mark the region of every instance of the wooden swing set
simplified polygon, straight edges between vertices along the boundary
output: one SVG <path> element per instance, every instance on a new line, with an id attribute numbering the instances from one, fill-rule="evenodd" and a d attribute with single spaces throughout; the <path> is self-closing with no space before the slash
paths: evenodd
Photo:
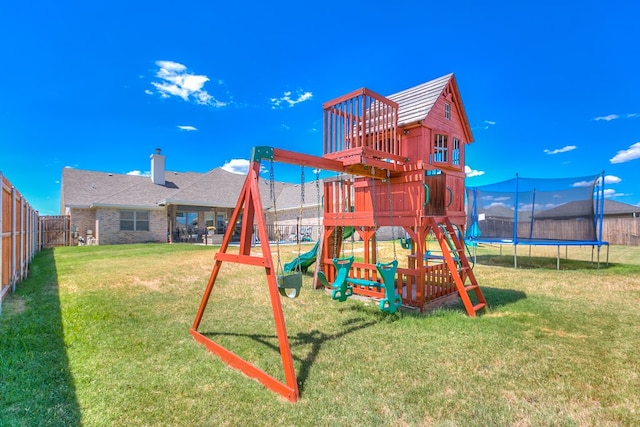
<path id="1" fill-rule="evenodd" d="M 299 391 L 281 303 L 280 296 L 297 297 L 302 283 L 302 270 L 284 274 L 280 268 L 280 256 L 274 264 L 258 183 L 262 160 L 291 164 L 340 173 L 338 179 L 324 181 L 323 231 L 317 252 L 314 286 L 330 288 L 333 300 L 343 301 L 355 294 L 379 300 L 382 312 L 394 313 L 402 305 L 423 311 L 426 305 L 450 296 L 459 296 L 469 317 L 487 306 L 465 253 L 465 246 L 460 232 L 464 226 L 464 164 L 459 161 L 463 154 L 442 156 L 442 140 L 438 135 L 431 152 L 425 152 L 423 139 L 431 141 L 432 133 L 421 124 L 398 127 L 398 104 L 367 89 L 361 89 L 324 104 L 324 155 L 320 157 L 265 146 L 253 147 L 249 170 L 229 224 L 241 222 L 238 254 L 228 252 L 234 226 L 229 228 L 214 259 L 214 265 L 190 332 L 196 339 L 225 362 L 291 401 L 299 399 Z M 275 378 L 198 331 L 216 280 L 224 261 L 264 268 L 269 292 L 284 373 L 284 382 Z M 455 82 L 451 74 L 442 84 L 434 110 L 441 102 L 449 105 L 449 116 L 464 117 Z M 364 247 L 363 262 L 356 262 L 353 257 L 340 256 L 346 228 L 356 232 Z M 382 227 L 391 228 L 394 253 L 393 262 L 379 262 L 377 251 L 378 230 Z M 405 234 L 403 245 L 410 249 L 405 266 L 399 264 L 396 252 L 394 231 L 401 227 Z M 435 236 L 443 256 L 436 262 L 427 256 L 429 235 Z M 256 232 L 262 254 L 250 253 Z M 459 140 L 451 147 L 460 151 L 462 144 Z M 460 103 L 452 112 L 450 103 Z M 386 186 L 376 186 L 376 182 L 386 182 Z"/>
<path id="2" fill-rule="evenodd" d="M 196 340 L 204 345 L 212 352 L 220 357 L 224 362 L 263 383 L 266 387 L 292 401 L 297 401 L 299 392 L 280 299 L 280 295 L 293 298 L 298 296 L 302 282 L 301 271 L 285 274 L 277 268 L 281 261 L 274 262 L 269 243 L 269 238 L 259 188 L 259 176 L 262 160 L 317 167 L 327 170 L 344 172 L 344 166 L 338 161 L 279 149 L 271 147 L 253 147 L 250 167 L 237 203 L 229 220 L 229 224 L 236 224 L 241 217 L 240 241 L 238 254 L 228 253 L 233 227 L 229 228 L 225 234 L 219 251 L 215 255 L 213 268 L 190 332 Z M 211 294 L 223 262 L 230 262 L 264 268 L 272 307 L 284 373 L 285 382 L 280 381 L 212 340 L 198 331 Z M 262 255 L 251 254 L 254 229 L 255 222 Z"/>

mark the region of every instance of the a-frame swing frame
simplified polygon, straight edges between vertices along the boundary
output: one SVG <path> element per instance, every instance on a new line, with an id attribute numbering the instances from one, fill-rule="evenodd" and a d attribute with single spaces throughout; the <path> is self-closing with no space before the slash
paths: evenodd
<path id="1" fill-rule="evenodd" d="M 265 146 L 253 147 L 249 170 L 236 205 L 229 220 L 230 227 L 226 231 L 220 249 L 214 257 L 214 265 L 190 332 L 196 340 L 206 346 L 208 350 L 217 355 L 230 366 L 259 381 L 269 389 L 294 402 L 299 399 L 299 391 L 279 293 L 276 266 L 273 262 L 259 189 L 259 176 L 262 159 L 306 166 L 311 166 L 322 169 L 343 172 L 345 168 L 342 162 Z M 285 382 L 280 381 L 244 359 L 230 351 L 198 331 L 204 313 L 223 262 L 228 262 L 263 267 L 265 271 L 285 378 Z M 239 254 L 227 253 L 233 230 L 242 212 Z M 250 254 L 255 221 L 261 249 L 261 256 Z"/>
<path id="2" fill-rule="evenodd" d="M 281 303 L 276 270 L 269 245 L 269 241 L 259 189 L 259 176 L 262 160 L 267 159 L 271 161 L 312 167 L 324 170 L 349 173 L 381 179 L 386 177 L 384 170 L 379 168 L 374 173 L 367 165 L 361 164 L 345 165 L 342 161 L 265 146 L 257 146 L 252 149 L 250 168 L 236 205 L 229 221 L 230 226 L 225 233 L 219 252 L 214 256 L 214 265 L 193 324 L 190 332 L 196 340 L 206 346 L 208 350 L 217 355 L 230 366 L 259 381 L 268 388 L 291 401 L 298 401 L 299 391 Z M 223 262 L 230 262 L 261 267 L 265 269 L 284 373 L 285 382 L 282 382 L 215 342 L 198 331 L 204 313 Z M 242 212 L 239 254 L 231 254 L 227 252 L 234 228 Z M 255 220 L 262 255 L 258 256 L 250 254 L 253 238 Z"/>
<path id="3" fill-rule="evenodd" d="M 240 241 L 239 255 L 227 253 L 234 227 L 230 227 L 225 234 L 219 251 L 214 258 L 215 262 L 192 327 L 190 332 L 196 340 L 206 346 L 208 350 L 219 356 L 227 364 L 239 370 L 248 376 L 256 379 L 273 391 L 292 401 L 297 401 L 299 393 L 278 287 L 275 267 L 269 246 L 269 241 L 259 189 L 260 160 L 252 162 L 239 198 L 228 224 L 235 225 L 241 213 L 243 213 Z M 224 261 L 256 266 L 264 267 L 271 301 L 285 379 L 284 383 L 197 331 L 199 326 L 220 269 Z M 251 255 L 251 248 L 254 219 L 256 221 L 262 256 Z"/>

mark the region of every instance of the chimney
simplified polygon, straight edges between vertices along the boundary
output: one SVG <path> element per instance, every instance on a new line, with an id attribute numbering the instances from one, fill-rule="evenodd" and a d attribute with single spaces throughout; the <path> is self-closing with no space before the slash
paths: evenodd
<path id="1" fill-rule="evenodd" d="M 165 156 L 160 154 L 162 150 L 159 148 L 154 149 L 156 152 L 150 156 L 151 162 L 151 178 L 153 183 L 159 185 L 165 185 Z"/>

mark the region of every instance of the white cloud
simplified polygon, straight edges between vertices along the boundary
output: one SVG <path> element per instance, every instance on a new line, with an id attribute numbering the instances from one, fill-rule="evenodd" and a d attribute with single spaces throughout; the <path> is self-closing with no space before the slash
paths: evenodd
<path id="1" fill-rule="evenodd" d="M 472 128 L 475 129 L 485 130 L 489 129 L 489 127 L 496 125 L 496 122 L 491 120 L 484 120 L 482 125 Z"/>
<path id="2" fill-rule="evenodd" d="M 605 175 L 605 184 L 616 184 L 621 182 L 622 180 L 622 179 L 616 176 L 610 175 Z"/>
<path id="3" fill-rule="evenodd" d="M 236 174 L 247 174 L 250 165 L 250 161 L 246 159 L 232 159 L 224 164 L 221 168 L 229 172 Z"/>
<path id="4" fill-rule="evenodd" d="M 617 119 L 622 117 L 625 118 L 633 118 L 640 117 L 640 113 L 629 113 L 622 116 L 621 116 L 617 114 L 611 114 L 606 116 L 602 116 L 594 118 L 593 120 L 598 121 L 602 120 L 605 121 L 609 121 Z"/>
<path id="5" fill-rule="evenodd" d="M 189 132 L 190 131 L 196 131 L 198 130 L 196 127 L 188 125 L 178 125 L 177 127 L 182 130 Z"/>
<path id="6" fill-rule="evenodd" d="M 623 180 L 622 179 L 616 176 L 610 175 L 606 175 L 604 178 L 605 184 L 615 184 L 619 183 Z M 573 186 L 576 187 L 584 187 L 589 186 L 593 183 L 584 181 L 582 182 L 574 183 Z M 600 185 L 602 179 L 603 178 L 600 177 L 596 178 L 596 185 Z"/>
<path id="7" fill-rule="evenodd" d="M 620 195 L 618 194 L 616 194 L 614 189 L 605 189 L 604 192 L 604 197 L 609 198 Z"/>
<path id="8" fill-rule="evenodd" d="M 598 121 L 609 121 L 614 120 L 619 118 L 620 117 L 616 114 L 609 114 L 611 115 L 595 117 L 593 120 Z"/>
<path id="9" fill-rule="evenodd" d="M 281 127 L 281 129 L 285 131 L 289 131 L 290 130 L 290 126 L 286 125 L 287 124 L 282 124 Z"/>
<path id="10" fill-rule="evenodd" d="M 278 98 L 270 98 L 270 102 L 273 109 L 280 108 L 284 105 L 289 105 L 289 107 L 293 107 L 296 104 L 312 99 L 312 92 L 306 91 L 298 90 L 292 99 L 292 92 L 288 91 L 284 92 L 282 97 Z"/>
<path id="11" fill-rule="evenodd" d="M 465 165 L 465 173 L 468 178 L 484 175 L 485 172 L 471 169 L 468 165 Z"/>
<path id="12" fill-rule="evenodd" d="M 636 142 L 636 143 L 632 145 L 627 149 L 618 151 L 616 155 L 610 159 L 610 163 L 614 164 L 619 163 L 623 163 L 640 158 L 640 142 Z"/>
<path id="13" fill-rule="evenodd" d="M 582 181 L 576 182 L 572 184 L 572 187 L 588 187 L 594 185 L 594 180 L 590 180 L 592 181 Z"/>
<path id="14" fill-rule="evenodd" d="M 544 149 L 544 151 L 547 155 L 548 154 L 552 155 L 565 152 L 571 151 L 576 149 L 577 147 L 574 145 L 570 145 L 559 149 L 552 149 L 554 150 Z"/>
<path id="15" fill-rule="evenodd" d="M 228 103 L 218 100 L 204 89 L 204 85 L 211 79 L 205 75 L 198 75 L 189 73 L 184 65 L 176 62 L 160 60 L 155 62 L 159 69 L 155 75 L 161 81 L 151 82 L 161 97 L 166 98 L 173 96 L 177 96 L 188 102 L 195 102 L 196 104 L 212 106 L 217 108 L 226 106 Z M 218 84 L 220 85 L 222 81 L 219 79 Z M 148 89 L 145 93 L 150 93 Z"/>
<path id="16" fill-rule="evenodd" d="M 148 95 L 153 95 L 153 92 L 151 90 L 147 89 L 145 89 L 144 93 Z"/>
<path id="17" fill-rule="evenodd" d="M 142 176 L 149 177 L 150 175 L 150 171 L 145 171 L 145 172 L 138 170 L 133 170 L 126 173 L 126 175 Z"/>

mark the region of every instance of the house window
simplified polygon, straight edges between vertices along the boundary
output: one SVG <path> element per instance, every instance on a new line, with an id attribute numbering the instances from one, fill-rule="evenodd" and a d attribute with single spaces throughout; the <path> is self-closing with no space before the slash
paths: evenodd
<path id="1" fill-rule="evenodd" d="M 450 120 L 451 114 L 451 107 L 449 103 L 445 103 L 445 118 L 448 120 Z"/>
<path id="2" fill-rule="evenodd" d="M 226 225 L 225 219 L 225 215 L 223 214 L 217 214 L 216 217 L 216 233 L 221 234 L 225 233 L 226 229 L 225 225 Z"/>
<path id="3" fill-rule="evenodd" d="M 176 229 L 183 234 L 188 235 L 192 234 L 197 232 L 198 224 L 198 212 L 177 211 L 176 216 Z"/>
<path id="4" fill-rule="evenodd" d="M 452 159 L 452 164 L 455 165 L 460 165 L 460 142 L 459 138 L 454 137 L 452 141 L 452 151 L 451 155 Z"/>
<path id="5" fill-rule="evenodd" d="M 120 213 L 120 231 L 149 231 L 149 211 L 144 211 L 122 210 Z"/>
<path id="6" fill-rule="evenodd" d="M 435 162 L 446 163 L 449 161 L 448 154 L 447 135 L 436 134 L 435 137 L 433 155 L 433 161 Z"/>
<path id="7" fill-rule="evenodd" d="M 205 214 L 205 225 L 208 229 L 210 227 L 215 227 L 214 220 L 214 213 L 212 212 L 208 212 L 206 213 Z"/>

